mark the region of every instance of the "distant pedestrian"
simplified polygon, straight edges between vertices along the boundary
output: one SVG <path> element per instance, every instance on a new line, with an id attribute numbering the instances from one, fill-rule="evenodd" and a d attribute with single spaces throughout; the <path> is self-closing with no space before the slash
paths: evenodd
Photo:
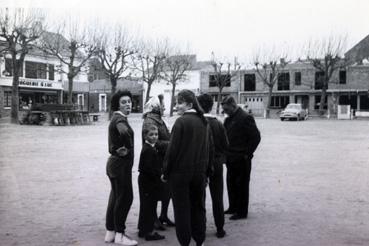
<path id="1" fill-rule="evenodd" d="M 126 227 L 125 224 L 127 216 L 133 201 L 132 176 L 132 169 L 134 157 L 134 133 L 127 120 L 127 116 L 130 114 L 132 106 L 132 94 L 128 91 L 118 91 L 112 96 L 111 103 L 111 110 L 113 113 L 108 129 L 108 143 L 110 156 L 107 163 L 107 172 L 111 185 L 111 189 L 106 216 L 106 231 L 105 242 L 113 242 L 124 245 L 137 245 L 136 241 L 127 236 L 125 231 Z"/>
<path id="2" fill-rule="evenodd" d="M 194 93 L 189 90 L 181 90 L 178 94 L 176 108 L 180 117 L 176 120 L 172 130 L 170 141 L 165 158 L 163 180 L 168 180 L 172 196 L 176 226 L 176 235 L 181 246 L 189 246 L 192 237 L 197 245 L 202 245 L 205 239 L 206 223 L 205 196 L 205 191 L 207 174 L 210 167 L 211 147 L 211 133 L 206 119 Z"/>
<path id="3" fill-rule="evenodd" d="M 147 124 L 148 125 L 154 124 L 158 129 L 158 140 L 156 145 L 159 151 L 159 155 L 161 162 L 161 167 L 168 146 L 170 137 L 170 133 L 166 124 L 163 118 L 164 111 L 165 109 L 163 99 L 163 95 L 159 95 L 150 98 L 148 102 L 144 106 L 144 112 L 143 116 L 144 120 L 143 125 L 143 130 Z M 161 191 L 161 196 L 158 198 L 161 202 L 161 211 L 160 215 L 155 224 L 155 228 L 160 230 L 164 230 L 163 224 L 170 226 L 175 226 L 174 222 L 169 219 L 168 214 L 168 210 L 170 199 L 169 185 L 165 183 L 166 184 L 162 184 Z M 145 141 L 143 134 L 142 137 L 143 142 Z"/>
<path id="4" fill-rule="evenodd" d="M 226 162 L 226 158 L 225 154 L 228 146 L 228 141 L 226 133 L 224 127 L 220 121 L 214 116 L 210 114 L 213 106 L 213 101 L 212 97 L 208 94 L 201 94 L 198 98 L 199 103 L 205 113 L 204 115 L 208 121 L 212 133 L 214 145 L 213 172 L 209 179 L 209 185 L 210 193 L 212 201 L 213 215 L 215 223 L 217 229 L 216 236 L 220 238 L 224 237 L 226 233 L 224 229 L 224 216 L 223 193 L 223 166 Z"/>
<path id="5" fill-rule="evenodd" d="M 138 220 L 139 237 L 143 237 L 147 241 L 160 240 L 166 238 L 154 231 L 154 224 L 157 217 L 156 212 L 157 202 L 161 193 L 162 182 L 160 178 L 162 174 L 162 159 L 161 159 L 156 145 L 158 138 L 158 129 L 155 125 L 146 124 L 143 129 L 143 133 L 145 140 L 140 154 L 138 183 L 140 200 L 139 221 Z"/>
<path id="6" fill-rule="evenodd" d="M 230 96 L 228 96 L 221 102 L 223 110 L 228 116 L 225 120 L 224 124 L 227 134 L 229 142 L 229 147 L 227 153 L 227 183 L 229 203 L 229 208 L 224 213 L 233 215 L 229 218 L 232 220 L 244 219 L 248 217 L 249 197 L 249 186 L 253 154 L 257 147 L 260 141 L 260 133 L 252 116 L 239 107 L 238 107 L 234 98 Z"/>

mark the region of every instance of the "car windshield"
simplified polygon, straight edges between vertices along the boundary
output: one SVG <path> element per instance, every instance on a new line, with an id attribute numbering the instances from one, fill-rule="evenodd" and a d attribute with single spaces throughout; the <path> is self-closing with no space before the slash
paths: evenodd
<path id="1" fill-rule="evenodd" d="M 296 104 L 291 104 L 287 105 L 286 109 L 300 109 L 300 105 Z"/>

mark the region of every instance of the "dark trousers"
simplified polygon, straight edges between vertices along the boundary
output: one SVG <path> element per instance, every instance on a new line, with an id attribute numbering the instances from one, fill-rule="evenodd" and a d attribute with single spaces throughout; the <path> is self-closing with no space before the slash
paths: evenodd
<path id="1" fill-rule="evenodd" d="M 106 229 L 112 231 L 124 233 L 126 227 L 125 224 L 127 216 L 133 201 L 132 176 L 131 169 L 130 165 L 125 165 L 116 177 L 109 177 L 111 184 L 111 190 L 107 209 L 106 218 Z"/>
<path id="2" fill-rule="evenodd" d="M 168 217 L 168 209 L 171 197 L 170 194 L 169 185 L 164 183 L 163 182 L 161 189 L 162 190 L 162 194 L 159 199 L 161 202 L 161 210 L 160 217 L 164 218 Z"/>
<path id="3" fill-rule="evenodd" d="M 229 162 L 227 164 L 227 183 L 229 203 L 229 209 L 236 212 L 239 216 L 248 216 L 249 196 L 249 188 L 251 169 L 251 159 L 244 159 L 239 161 Z"/>
<path id="4" fill-rule="evenodd" d="M 222 230 L 224 225 L 224 215 L 223 194 L 223 163 L 215 159 L 214 164 L 214 172 L 212 176 L 210 176 L 209 181 L 209 186 L 212 203 L 213 214 L 214 220 L 217 230 Z"/>
<path id="5" fill-rule="evenodd" d="M 154 223 L 157 217 L 156 212 L 157 203 L 158 199 L 158 191 L 160 191 L 160 183 L 155 182 L 152 177 L 140 173 L 138 178 L 138 182 L 140 201 L 138 228 L 140 233 L 141 234 L 145 235 L 152 232 L 154 229 Z"/>
<path id="6" fill-rule="evenodd" d="M 171 191 L 176 225 L 176 235 L 181 246 L 188 246 L 191 240 L 191 236 L 198 245 L 200 245 L 205 241 L 206 221 L 205 197 L 206 175 L 201 173 L 202 174 L 171 174 L 169 178 L 169 183 Z"/>

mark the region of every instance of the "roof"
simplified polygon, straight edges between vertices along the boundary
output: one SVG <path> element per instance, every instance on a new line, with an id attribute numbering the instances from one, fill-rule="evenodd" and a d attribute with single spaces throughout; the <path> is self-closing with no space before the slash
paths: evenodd
<path id="1" fill-rule="evenodd" d="M 364 38 L 358 43 L 350 49 L 345 53 L 345 58 L 351 63 L 356 63 L 361 64 L 364 58 L 369 58 L 369 35 Z"/>

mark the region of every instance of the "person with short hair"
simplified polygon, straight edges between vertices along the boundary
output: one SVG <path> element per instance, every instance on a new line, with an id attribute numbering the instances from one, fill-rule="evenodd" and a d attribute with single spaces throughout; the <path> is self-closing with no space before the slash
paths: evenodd
<path id="1" fill-rule="evenodd" d="M 165 158 L 163 175 L 162 179 L 169 182 L 172 197 L 176 227 L 176 235 L 181 246 L 189 246 L 192 237 L 197 245 L 202 245 L 205 239 L 206 224 L 205 191 L 207 176 L 211 167 L 211 159 L 212 155 L 211 150 L 211 133 L 206 119 L 194 93 L 189 90 L 181 90 L 178 94 L 176 103 L 177 111 L 180 116 L 175 122 L 172 131 L 170 141 Z"/>
<path id="2" fill-rule="evenodd" d="M 165 238 L 165 236 L 161 235 L 154 231 L 154 224 L 157 217 L 156 212 L 157 202 L 161 193 L 161 184 L 162 182 L 160 178 L 162 174 L 162 161 L 160 158 L 156 144 L 158 140 L 158 128 L 152 124 L 146 124 L 143 129 L 143 134 L 145 141 L 142 147 L 139 163 L 139 170 L 138 183 L 140 200 L 139 221 L 138 220 L 139 237 L 143 237 L 146 241 L 161 240 Z"/>
<path id="3" fill-rule="evenodd" d="M 107 162 L 106 172 L 111 184 L 111 190 L 106 215 L 106 227 L 107 231 L 105 237 L 105 242 L 114 242 L 123 245 L 137 245 L 137 241 L 130 238 L 125 231 L 126 228 L 125 223 L 133 201 L 132 174 L 132 169 L 134 157 L 134 133 L 128 122 L 127 117 L 130 113 L 132 108 L 132 94 L 128 91 L 118 91 L 111 97 L 111 110 L 113 113 L 108 130 L 108 147 L 110 155 Z"/>
<path id="4" fill-rule="evenodd" d="M 225 97 L 221 103 L 224 113 L 228 115 L 224 122 L 224 126 L 226 130 L 229 142 L 229 146 L 226 154 L 227 158 L 226 167 L 227 165 L 227 183 L 229 203 L 229 208 L 224 212 L 227 214 L 232 214 L 230 220 L 246 219 L 248 215 L 249 201 L 249 186 L 253 154 L 261 140 L 259 131 L 253 116 L 247 113 L 238 106 L 234 98 L 230 96 Z"/>
<path id="5" fill-rule="evenodd" d="M 209 178 L 209 186 L 212 203 L 214 221 L 217 229 L 216 235 L 218 238 L 222 238 L 225 236 L 226 232 L 223 227 L 224 227 L 224 216 L 223 193 L 223 165 L 226 161 L 226 157 L 225 155 L 228 145 L 228 141 L 226 133 L 224 127 L 220 121 L 214 116 L 210 114 L 213 107 L 213 101 L 212 97 L 208 94 L 202 94 L 197 98 L 201 107 L 205 113 L 204 115 L 208 121 L 212 134 L 214 145 L 213 169 L 213 173 Z"/>

